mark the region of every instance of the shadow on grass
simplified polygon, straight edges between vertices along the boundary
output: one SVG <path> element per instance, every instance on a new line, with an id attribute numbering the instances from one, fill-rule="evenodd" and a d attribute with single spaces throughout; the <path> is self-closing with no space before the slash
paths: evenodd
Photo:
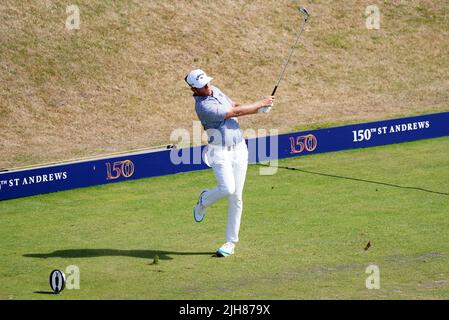
<path id="1" fill-rule="evenodd" d="M 214 252 L 178 252 L 155 250 L 129 250 L 107 249 L 70 249 L 66 250 L 59 250 L 49 253 L 36 253 L 24 254 L 23 257 L 37 258 L 41 258 L 45 259 L 50 258 L 84 258 L 107 257 L 112 257 L 119 256 L 140 258 L 149 259 L 153 259 L 157 255 L 162 260 L 172 260 L 172 256 L 208 255 L 212 256 Z"/>
<path id="2" fill-rule="evenodd" d="M 58 295 L 54 292 L 48 291 L 35 291 L 32 293 L 37 294 L 53 295 Z"/>

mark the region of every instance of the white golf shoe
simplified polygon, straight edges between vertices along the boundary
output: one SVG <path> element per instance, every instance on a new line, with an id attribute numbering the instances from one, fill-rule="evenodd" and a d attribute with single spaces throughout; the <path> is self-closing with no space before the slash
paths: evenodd
<path id="1" fill-rule="evenodd" d="M 206 189 L 202 191 L 200 195 L 197 203 L 194 208 L 193 212 L 194 220 L 199 223 L 203 221 L 206 214 L 206 209 L 202 204 L 202 197 L 205 192 L 209 190 Z"/>
<path id="2" fill-rule="evenodd" d="M 234 254 L 235 244 L 232 242 L 227 242 L 221 246 L 216 252 L 216 255 L 219 257 L 227 257 L 233 254 Z"/>

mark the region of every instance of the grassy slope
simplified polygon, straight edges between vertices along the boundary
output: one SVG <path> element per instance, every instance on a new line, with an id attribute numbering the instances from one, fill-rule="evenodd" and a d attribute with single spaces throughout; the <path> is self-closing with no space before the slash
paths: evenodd
<path id="1" fill-rule="evenodd" d="M 125 0 L 77 1 L 81 11 L 81 30 L 69 32 L 65 28 L 66 0 L 24 2 L 5 0 L 0 5 L 0 167 L 9 167 L 167 143 L 172 129 L 179 127 L 191 129 L 191 121 L 195 119 L 189 92 L 182 79 L 190 68 L 201 67 L 215 77 L 217 85 L 237 101 L 250 101 L 269 93 L 300 25 L 295 2 L 286 0 L 258 1 L 211 1 L 206 4 L 198 0 L 164 1 Z M 447 57 L 449 42 L 448 1 L 359 1 L 309 1 L 300 2 L 307 6 L 313 15 L 280 90 L 276 108 L 270 115 L 249 117 L 241 120 L 244 128 L 277 128 L 282 132 L 310 124 L 378 119 L 407 114 L 448 110 L 449 68 Z M 366 30 L 364 13 L 366 6 L 377 2 L 381 11 L 381 31 Z"/>
<path id="2" fill-rule="evenodd" d="M 50 270 L 74 264 L 81 269 L 81 290 L 67 290 L 58 298 L 219 299 L 300 299 L 304 298 L 399 299 L 449 299 L 449 264 L 447 212 L 449 207 L 449 196 L 283 170 L 272 176 L 259 176 L 259 166 L 253 165 L 249 169 L 244 199 L 245 209 L 237 254 L 229 259 L 213 259 L 210 254 L 223 242 L 226 202 L 220 202 L 209 209 L 207 219 L 201 225 L 193 222 L 191 208 L 201 187 L 213 185 L 213 172 L 205 171 L 101 186 L 15 200 L 0 202 L 0 275 L 1 281 L 0 298 L 52 299 L 57 297 L 32 292 L 50 290 L 47 281 Z M 403 144 L 281 160 L 280 164 L 318 172 L 428 189 L 448 194 L 449 137 Z M 366 268 L 371 264 L 379 265 L 381 275 L 381 290 L 365 290 Z M 160 258 L 159 265 L 150 265 L 156 253 Z M 368 251 L 363 250 L 369 240 L 372 245 Z"/>

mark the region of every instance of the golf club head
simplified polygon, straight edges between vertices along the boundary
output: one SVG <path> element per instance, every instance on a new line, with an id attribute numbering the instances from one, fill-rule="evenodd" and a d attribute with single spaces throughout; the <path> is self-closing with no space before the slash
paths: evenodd
<path id="1" fill-rule="evenodd" d="M 301 12 L 300 13 L 304 15 L 305 21 L 307 21 L 309 17 L 309 13 L 307 9 L 305 7 L 301 6 L 297 9 Z"/>

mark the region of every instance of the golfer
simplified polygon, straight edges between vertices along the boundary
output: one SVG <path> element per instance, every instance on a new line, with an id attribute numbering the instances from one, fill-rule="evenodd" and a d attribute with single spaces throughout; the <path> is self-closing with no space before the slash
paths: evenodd
<path id="1" fill-rule="evenodd" d="M 273 104 L 274 97 L 270 96 L 262 100 L 246 104 L 236 104 L 219 89 L 210 83 L 213 78 L 207 76 L 204 71 L 198 69 L 192 71 L 184 78 L 193 92 L 193 97 L 195 101 L 195 110 L 197 115 L 208 135 L 208 144 L 204 160 L 213 170 L 218 184 L 210 190 L 206 189 L 202 191 L 193 212 L 195 222 L 202 222 L 206 213 L 206 208 L 223 198 L 228 198 L 228 213 L 225 242 L 215 253 L 220 257 L 227 257 L 234 253 L 235 246 L 239 239 L 239 232 L 243 205 L 242 196 L 248 161 L 248 151 L 237 117 L 262 112 L 268 112 Z"/>

